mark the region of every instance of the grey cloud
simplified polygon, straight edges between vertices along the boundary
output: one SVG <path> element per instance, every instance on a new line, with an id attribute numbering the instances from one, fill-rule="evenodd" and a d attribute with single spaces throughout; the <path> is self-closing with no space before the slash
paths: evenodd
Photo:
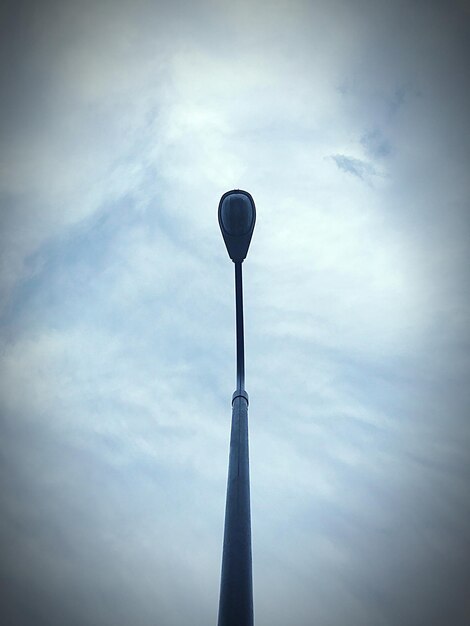
<path id="1" fill-rule="evenodd" d="M 343 171 L 351 174 L 363 180 L 376 175 L 377 173 L 375 169 L 371 164 L 356 158 L 340 154 L 331 156 L 339 169 Z"/>
<path id="2" fill-rule="evenodd" d="M 368 151 L 373 158 L 381 158 L 389 156 L 392 150 L 391 144 L 379 129 L 374 129 L 363 134 L 361 138 L 361 143 Z"/>
<path id="3" fill-rule="evenodd" d="M 366 3 L 359 9 L 343 1 L 331 4 L 275 3 L 268 13 L 262 3 L 202 5 L 101 2 L 86 7 L 71 2 L 24 14 L 29 49 L 14 49 L 23 73 L 6 71 L 12 104 L 4 114 L 2 201 L 4 206 L 0 383 L 2 487 L 0 491 L 4 619 L 22 626 L 32 623 L 194 625 L 216 623 L 233 367 L 233 274 L 215 219 L 218 199 L 227 188 L 245 187 L 255 195 L 259 217 L 245 271 L 247 381 L 250 403 L 254 575 L 256 624 L 384 626 L 469 622 L 465 610 L 469 529 L 467 277 L 468 179 L 466 28 L 457 5 Z"/>

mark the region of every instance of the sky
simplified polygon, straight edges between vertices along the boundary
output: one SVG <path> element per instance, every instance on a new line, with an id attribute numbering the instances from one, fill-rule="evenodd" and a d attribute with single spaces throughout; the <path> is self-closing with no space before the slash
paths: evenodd
<path id="1" fill-rule="evenodd" d="M 467 2 L 426 0 L 154 1 L 14 1 L 1 4 L 0 204 L 1 238 L 0 301 L 0 617 L 7 626 L 202 626 L 217 622 L 232 393 L 235 387 L 234 274 L 216 221 L 219 198 L 227 189 L 247 189 L 257 204 L 257 223 L 244 269 L 246 383 L 249 396 L 251 493 L 255 622 L 259 626 L 466 626 L 470 621 L 469 307 L 470 163 L 470 10 Z"/>

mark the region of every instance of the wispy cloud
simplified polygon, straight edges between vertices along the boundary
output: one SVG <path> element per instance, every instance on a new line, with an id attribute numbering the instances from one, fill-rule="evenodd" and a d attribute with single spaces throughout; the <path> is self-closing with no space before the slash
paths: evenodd
<path id="1" fill-rule="evenodd" d="M 334 161 L 339 169 L 343 171 L 351 174 L 363 180 L 364 180 L 377 175 L 376 169 L 369 163 L 362 160 L 341 154 L 338 154 L 331 157 Z"/>

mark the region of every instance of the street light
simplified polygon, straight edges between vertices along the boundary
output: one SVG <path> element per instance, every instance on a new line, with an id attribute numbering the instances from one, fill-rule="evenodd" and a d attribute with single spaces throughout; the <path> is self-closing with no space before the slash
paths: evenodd
<path id="1" fill-rule="evenodd" d="M 218 622 L 218 626 L 253 626 L 252 554 L 251 549 L 250 498 L 248 440 L 248 395 L 245 389 L 242 278 L 242 263 L 247 254 L 256 220 L 256 208 L 252 197 L 247 191 L 233 190 L 223 194 L 219 204 L 218 215 L 219 223 L 228 253 L 235 266 L 237 373 L 237 386 L 232 398 L 232 416 L 223 549 Z"/>

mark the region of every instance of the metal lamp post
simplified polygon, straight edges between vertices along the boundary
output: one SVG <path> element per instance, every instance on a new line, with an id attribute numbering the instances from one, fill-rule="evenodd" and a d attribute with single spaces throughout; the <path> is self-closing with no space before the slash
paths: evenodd
<path id="1" fill-rule="evenodd" d="M 218 626 L 253 626 L 253 603 L 249 471 L 248 434 L 248 395 L 245 389 L 242 278 L 242 263 L 247 254 L 255 224 L 256 210 L 252 196 L 247 191 L 233 190 L 223 194 L 219 204 L 218 215 L 219 223 L 228 253 L 235 265 L 236 325 L 237 369 L 237 386 L 232 398 L 232 418 L 228 475 L 219 608 Z"/>

